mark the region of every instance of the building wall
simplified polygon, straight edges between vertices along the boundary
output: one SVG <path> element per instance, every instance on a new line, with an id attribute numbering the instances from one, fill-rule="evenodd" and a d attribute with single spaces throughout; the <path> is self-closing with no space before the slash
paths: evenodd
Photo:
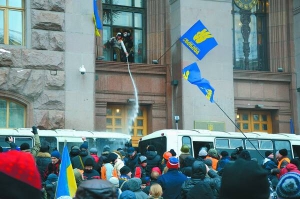
<path id="1" fill-rule="evenodd" d="M 294 43 L 293 41 L 295 55 L 293 60 L 295 63 L 295 67 L 293 71 L 293 76 L 295 76 L 295 87 L 296 89 L 300 87 L 300 75 L 298 75 L 300 72 L 300 1 L 294 0 L 293 3 L 293 19 L 294 21 L 293 26 L 294 26 L 293 30 L 294 36 L 293 34 Z M 299 114 L 300 112 L 300 92 L 296 90 L 296 91 L 293 97 L 297 98 L 296 99 L 293 108 L 293 110 L 295 110 L 294 119 L 296 128 L 296 132 L 299 132 L 300 120 Z"/>
<path id="2" fill-rule="evenodd" d="M 195 121 L 215 121 L 225 123 L 226 131 L 233 131 L 234 127 L 218 107 L 214 104 L 209 102 L 197 87 L 191 84 L 182 78 L 181 69 L 196 61 L 201 71 L 202 76 L 210 81 L 211 85 L 215 88 L 215 94 L 214 99 L 227 114 L 230 118 L 234 118 L 234 103 L 233 82 L 233 70 L 232 55 L 233 49 L 232 42 L 232 26 L 231 1 L 198 1 L 191 1 L 175 0 L 171 2 L 171 26 L 173 43 L 193 25 L 197 20 L 201 20 L 202 22 L 216 39 L 219 45 L 213 49 L 200 61 L 186 48 L 178 42 L 174 51 L 172 51 L 172 64 L 173 70 L 177 77 L 180 81 L 178 91 L 176 94 L 177 110 L 182 119 L 179 124 L 180 128 L 187 129 L 193 129 Z"/>

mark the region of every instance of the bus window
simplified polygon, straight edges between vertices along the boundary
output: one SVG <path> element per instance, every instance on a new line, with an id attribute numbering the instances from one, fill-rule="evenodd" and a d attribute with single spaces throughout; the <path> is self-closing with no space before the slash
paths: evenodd
<path id="1" fill-rule="evenodd" d="M 191 142 L 191 138 L 188 136 L 183 136 L 182 139 L 182 145 L 186 145 L 189 146 L 190 150 L 190 155 L 194 154 L 193 153 L 193 150 L 191 145 L 192 143 Z"/>
<path id="2" fill-rule="evenodd" d="M 228 148 L 232 149 L 236 149 L 238 147 L 243 146 L 243 140 L 241 139 L 231 139 L 229 140 L 230 144 L 229 142 L 230 147 Z"/>
<path id="3" fill-rule="evenodd" d="M 94 147 L 96 147 L 98 151 L 98 154 L 101 154 L 105 145 L 107 145 L 111 148 L 110 149 L 111 152 L 120 148 L 124 149 L 127 141 L 127 139 L 123 138 L 96 138 L 96 142 Z"/>
<path id="4" fill-rule="evenodd" d="M 271 140 L 259 140 L 259 148 L 262 150 L 269 150 L 273 151 L 273 144 Z"/>
<path id="5" fill-rule="evenodd" d="M 294 156 L 292 157 L 296 158 L 300 158 L 300 146 L 298 145 L 293 145 L 293 151 L 294 155 L 293 153 Z"/>
<path id="6" fill-rule="evenodd" d="M 81 142 L 68 142 L 68 139 L 66 143 L 66 144 L 68 148 L 69 153 L 71 149 L 71 147 L 76 146 L 80 147 L 83 143 L 83 141 Z M 88 149 L 92 148 L 93 146 L 94 141 L 93 138 L 86 138 L 86 139 L 88 143 Z M 59 152 L 62 153 L 65 143 L 66 142 L 59 142 Z"/>
<path id="7" fill-rule="evenodd" d="M 219 139 L 217 138 L 215 142 L 216 149 L 217 148 L 224 148 L 228 149 L 229 147 L 229 139 Z"/>
<path id="8" fill-rule="evenodd" d="M 198 156 L 198 154 L 200 150 L 202 147 L 206 147 L 207 149 L 208 150 L 212 148 L 214 148 L 213 145 L 213 143 L 211 142 L 205 142 L 193 141 L 193 143 L 194 157 L 197 158 Z"/>
<path id="9" fill-rule="evenodd" d="M 167 138 L 164 136 L 163 136 L 155 138 L 146 140 L 141 140 L 139 143 L 139 152 L 143 155 L 145 155 L 146 154 L 147 146 L 151 145 L 155 146 L 156 149 L 158 154 L 162 157 L 163 153 L 167 151 Z"/>
<path id="10" fill-rule="evenodd" d="M 20 145 L 24 143 L 28 143 L 31 149 L 33 146 L 33 138 L 31 137 L 15 137 L 15 141 L 14 141 L 17 146 L 20 147 Z"/>
<path id="11" fill-rule="evenodd" d="M 291 150 L 291 146 L 289 141 L 282 141 L 276 140 L 274 141 L 275 145 L 275 150 L 277 151 L 283 149 L 287 149 L 288 153 L 288 157 L 291 158 L 292 156 Z"/>
<path id="12" fill-rule="evenodd" d="M 44 145 L 48 145 L 49 147 L 49 152 L 57 149 L 58 145 L 57 147 L 57 141 L 56 137 L 44 137 L 40 136 L 40 141 L 42 146 Z"/>
<path id="13" fill-rule="evenodd" d="M 5 140 L 6 136 L 0 136 L 0 146 L 4 148 L 10 148 L 10 146 Z"/>
<path id="14" fill-rule="evenodd" d="M 247 140 L 249 139 L 245 140 L 246 144 L 245 142 L 246 146 L 246 149 L 256 149 L 254 148 L 258 149 L 258 141 L 256 140 Z"/>

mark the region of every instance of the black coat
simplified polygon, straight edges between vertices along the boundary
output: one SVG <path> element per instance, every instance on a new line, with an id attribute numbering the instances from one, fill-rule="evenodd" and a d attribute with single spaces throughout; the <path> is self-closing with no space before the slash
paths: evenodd
<path id="1" fill-rule="evenodd" d="M 41 178 L 42 182 L 46 180 L 45 178 L 44 180 L 44 174 L 46 171 L 48 166 L 51 162 L 51 155 L 47 152 L 39 152 L 37 155 L 36 160 L 36 164 L 38 168 Z"/>
<path id="2" fill-rule="evenodd" d="M 95 161 L 93 157 L 89 155 L 87 151 L 81 151 L 79 155 L 72 158 L 71 160 L 72 166 L 75 170 L 75 168 L 82 170 L 84 170 L 84 164 L 86 159 L 91 158 L 93 161 L 93 168 L 97 168 L 96 162 Z"/>
<path id="3" fill-rule="evenodd" d="M 158 155 L 156 151 L 147 151 L 146 153 L 147 161 L 146 172 L 146 176 L 150 177 L 151 175 L 152 168 L 157 167 L 161 168 L 160 167 L 161 161 L 161 157 Z"/>
<path id="4" fill-rule="evenodd" d="M 132 158 L 129 157 L 126 162 L 125 164 L 130 168 L 132 173 L 132 177 L 133 177 L 135 173 L 135 169 L 138 164 L 138 157 L 141 155 L 138 153 Z"/>

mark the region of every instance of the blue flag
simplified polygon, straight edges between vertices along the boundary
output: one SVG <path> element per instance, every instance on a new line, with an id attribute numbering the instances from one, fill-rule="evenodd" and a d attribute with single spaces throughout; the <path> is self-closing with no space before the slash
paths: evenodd
<path id="1" fill-rule="evenodd" d="M 95 34 L 96 36 L 100 36 L 100 33 L 98 29 L 102 29 L 102 25 L 101 20 L 98 13 L 97 0 L 92 0 L 94 1 L 93 5 L 94 9 L 94 13 L 93 17 L 95 26 Z"/>
<path id="2" fill-rule="evenodd" d="M 199 20 L 183 35 L 181 36 L 180 40 L 196 57 L 200 60 L 212 49 L 216 46 L 218 45 L 216 41 L 206 27 L 202 24 L 200 20 Z"/>
<path id="3" fill-rule="evenodd" d="M 77 186 L 74 173 L 70 159 L 68 149 L 66 145 L 63 150 L 62 158 L 61 162 L 59 175 L 58 178 L 57 188 L 56 193 L 56 197 L 57 199 L 71 197 L 69 198 L 73 198 L 75 195 L 77 188 Z"/>
<path id="4" fill-rule="evenodd" d="M 295 134 L 294 129 L 293 119 L 291 117 L 290 120 L 290 132 L 291 134 Z"/>
<path id="5" fill-rule="evenodd" d="M 201 78 L 201 73 L 197 63 L 194 63 L 184 68 L 182 71 L 184 79 L 188 80 L 190 83 L 196 85 L 200 90 L 206 97 L 210 102 L 214 102 L 214 98 L 213 100 L 214 94 L 214 89 L 210 84 L 210 83 L 207 79 Z"/>

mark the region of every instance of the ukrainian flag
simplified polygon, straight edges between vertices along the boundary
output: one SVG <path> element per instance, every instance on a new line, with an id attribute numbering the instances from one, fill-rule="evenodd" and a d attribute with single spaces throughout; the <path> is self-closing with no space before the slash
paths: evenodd
<path id="1" fill-rule="evenodd" d="M 96 36 L 100 36 L 99 28 L 100 29 L 102 29 L 102 25 L 101 20 L 98 13 L 97 0 L 92 0 L 94 1 L 93 5 L 94 9 L 94 13 L 93 17 L 95 26 L 95 34 Z"/>
<path id="2" fill-rule="evenodd" d="M 218 45 L 216 41 L 212 35 L 208 30 L 202 23 L 199 19 L 186 33 L 181 36 L 180 40 L 196 57 L 200 60 L 212 49 L 216 46 Z"/>
<path id="3" fill-rule="evenodd" d="M 214 93 L 215 89 L 211 86 L 209 81 L 208 80 L 201 77 L 201 73 L 199 68 L 196 62 L 184 68 L 182 71 L 184 79 L 188 80 L 190 83 L 196 85 L 200 90 L 206 97 L 210 102 L 214 102 Z"/>
<path id="4" fill-rule="evenodd" d="M 75 195 L 77 188 L 75 177 L 70 159 L 68 149 L 66 145 L 63 150 L 62 159 L 60 167 L 60 172 L 59 172 L 57 188 L 56 193 L 56 197 L 57 199 L 71 197 L 69 198 L 73 198 Z"/>

